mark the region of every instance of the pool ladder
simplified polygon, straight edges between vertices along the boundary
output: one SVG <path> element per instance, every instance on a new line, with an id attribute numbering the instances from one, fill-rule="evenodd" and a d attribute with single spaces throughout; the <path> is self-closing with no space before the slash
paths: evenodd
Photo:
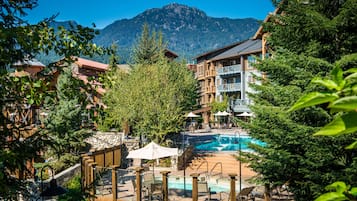
<path id="1" fill-rule="evenodd" d="M 208 162 L 209 161 L 205 160 L 203 161 L 202 161 L 198 167 L 196 169 L 196 173 L 201 173 L 199 174 L 205 173 L 207 178 L 208 176 Z M 206 171 L 200 172 L 198 172 L 198 171 L 203 164 L 206 164 Z"/>
<path id="2" fill-rule="evenodd" d="M 209 176 L 214 176 L 218 175 L 221 177 L 217 178 L 217 183 L 218 181 L 218 180 L 222 178 L 223 176 L 223 167 L 222 162 L 217 162 L 212 168 L 210 171 Z M 212 174 L 214 169 L 217 167 L 218 167 L 219 164 L 220 166 L 220 172 L 215 174 Z"/>

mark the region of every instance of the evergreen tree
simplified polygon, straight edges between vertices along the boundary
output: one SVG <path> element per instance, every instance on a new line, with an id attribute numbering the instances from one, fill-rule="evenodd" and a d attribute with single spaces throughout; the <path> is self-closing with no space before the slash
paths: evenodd
<path id="1" fill-rule="evenodd" d="M 163 54 L 164 49 L 165 45 L 163 43 L 162 34 L 154 31 L 153 30 L 150 34 L 150 30 L 148 24 L 144 24 L 143 27 L 142 33 L 136 44 L 133 49 L 132 62 L 135 64 L 153 64 L 159 61 L 160 58 Z"/>
<path id="2" fill-rule="evenodd" d="M 49 81 L 43 77 L 13 77 L 5 70 L 12 64 L 25 58 L 32 58 L 40 53 L 48 54 L 52 51 L 70 61 L 70 56 L 86 55 L 90 56 L 96 53 L 102 53 L 104 49 L 101 49 L 91 42 L 97 32 L 92 29 L 80 26 L 75 27 L 73 30 L 67 30 L 61 27 L 56 32 L 53 28 L 49 27 L 49 23 L 53 21 L 55 17 L 48 18 L 36 24 L 30 25 L 23 19 L 27 11 L 37 6 L 37 0 L 20 0 L 16 1 L 2 1 L 0 5 L 0 75 L 0 104 L 2 111 L 0 114 L 0 200 L 16 200 L 19 193 L 25 196 L 29 193 L 26 188 L 26 179 L 13 177 L 14 171 L 24 172 L 28 171 L 26 165 L 27 161 L 32 161 L 43 148 L 48 145 L 49 141 L 39 132 L 34 131 L 30 137 L 23 135 L 25 134 L 21 131 L 30 126 L 27 122 L 15 123 L 6 112 L 13 106 L 19 107 L 18 114 L 25 111 L 20 109 L 25 105 L 30 108 L 40 106 L 49 94 L 48 89 Z"/>
<path id="3" fill-rule="evenodd" d="M 72 70 L 66 67 L 58 78 L 57 85 L 57 96 L 51 103 L 47 105 L 49 112 L 45 122 L 46 127 L 45 131 L 53 143 L 51 146 L 53 151 L 59 160 L 66 153 L 73 155 L 79 156 L 79 153 L 85 145 L 84 139 L 88 136 L 88 131 L 82 129 L 82 123 L 83 115 L 87 112 L 85 107 L 88 103 L 86 100 L 86 95 L 84 91 L 85 85 L 82 80 L 80 80 L 72 76 Z"/>
<path id="4" fill-rule="evenodd" d="M 351 143 L 351 139 L 357 134 L 335 138 L 321 137 L 317 138 L 311 135 L 331 120 L 331 116 L 323 109 L 327 106 L 313 107 L 292 113 L 285 112 L 304 94 L 313 91 L 320 91 L 324 89 L 309 81 L 315 76 L 326 77 L 333 67 L 333 63 L 342 56 L 356 51 L 355 47 L 350 46 L 356 42 L 350 40 L 357 35 L 349 28 L 355 26 L 355 7 L 348 7 L 355 4 L 356 0 L 336 1 L 305 1 L 291 0 L 280 3 L 280 15 L 271 18 L 271 21 L 264 25 L 265 29 L 270 32 L 269 45 L 274 52 L 272 58 L 259 62 L 256 66 L 259 70 L 268 74 L 267 80 L 263 80 L 262 85 L 251 86 L 258 92 L 250 95 L 255 104 L 251 108 L 255 115 L 251 123 L 247 124 L 241 123 L 250 131 L 250 135 L 267 143 L 264 147 L 251 145 L 256 152 L 244 154 L 251 167 L 259 174 L 256 179 L 271 186 L 288 184 L 289 190 L 293 192 L 296 200 L 312 200 L 324 191 L 325 186 L 337 180 L 348 181 L 350 185 L 355 185 L 357 172 L 356 155 L 355 151 L 347 150 L 343 148 Z M 338 7 L 329 8 L 332 3 Z M 339 35 L 346 32 L 344 36 Z"/>

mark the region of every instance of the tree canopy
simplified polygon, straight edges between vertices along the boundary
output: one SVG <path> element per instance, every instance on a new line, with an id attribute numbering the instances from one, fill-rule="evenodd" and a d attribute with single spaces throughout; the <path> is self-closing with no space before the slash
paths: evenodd
<path id="1" fill-rule="evenodd" d="M 326 78 L 339 60 L 345 55 L 356 52 L 355 46 L 350 46 L 357 40 L 352 40 L 357 34 L 350 28 L 355 26 L 355 5 L 357 1 L 353 0 L 339 1 L 304 1 L 293 0 L 280 2 L 280 10 L 276 16 L 272 16 L 271 20 L 264 25 L 264 30 L 270 33 L 268 43 L 273 57 L 259 62 L 255 66 L 261 71 L 267 73 L 268 77 L 261 85 L 252 85 L 257 93 L 249 94 L 255 104 L 251 108 L 255 115 L 250 123 L 242 123 L 245 128 L 249 129 L 251 136 L 266 143 L 264 147 L 251 145 L 256 152 L 244 154 L 251 167 L 260 174 L 255 178 L 260 182 L 269 184 L 273 187 L 279 185 L 288 184 L 289 190 L 293 192 L 296 200 L 312 200 L 324 191 L 325 186 L 337 180 L 343 180 L 355 186 L 357 171 L 356 154 L 354 150 L 347 150 L 343 148 L 351 143 L 352 139 L 356 134 L 336 138 L 322 137 L 316 137 L 312 135 L 331 120 L 332 116 L 325 110 L 326 105 L 317 106 L 289 113 L 286 112 L 297 100 L 305 94 L 314 91 L 322 91 L 326 88 L 310 82 L 315 76 Z M 330 7 L 333 2 L 336 7 Z M 352 66 L 344 66 L 348 69 Z"/>
<path id="2" fill-rule="evenodd" d="M 154 140 L 160 143 L 164 142 L 169 134 L 178 133 L 182 128 L 183 123 L 185 119 L 184 113 L 192 109 L 195 105 L 197 95 L 196 92 L 197 83 L 192 74 L 183 62 L 169 61 L 164 55 L 164 49 L 162 45 L 161 36 L 147 34 L 147 28 L 144 27 L 143 34 L 139 40 L 138 45 L 134 49 L 134 58 L 138 58 L 129 73 L 125 73 L 119 69 L 112 77 L 111 82 L 112 86 L 105 95 L 104 101 L 107 106 L 105 119 L 102 125 L 107 125 L 107 127 L 112 127 L 121 128 L 122 125 L 127 123 L 132 129 L 134 135 L 146 137 L 150 140 Z M 156 48 L 154 53 L 144 57 L 141 52 L 146 52 L 153 47 L 145 45 L 147 40 L 151 41 Z"/>
<path id="3" fill-rule="evenodd" d="M 29 109 L 33 109 L 41 105 L 49 94 L 48 88 L 51 76 L 27 76 L 19 77 L 11 76 L 6 70 L 15 62 L 24 60 L 26 58 L 31 59 L 41 52 L 46 54 L 52 51 L 68 60 L 73 56 L 86 55 L 90 56 L 99 53 L 104 53 L 103 49 L 97 47 L 92 41 L 97 31 L 90 28 L 79 26 L 74 27 L 70 30 L 60 27 L 56 30 L 48 25 L 55 19 L 54 15 L 36 24 L 28 24 L 23 18 L 27 11 L 37 6 L 37 0 L 20 0 L 18 1 L 3 1 L 0 5 L 0 70 L 0 103 L 2 111 L 0 114 L 0 199 L 16 200 L 19 193 L 26 197 L 28 192 L 23 178 L 16 178 L 11 175 L 16 171 L 27 172 L 26 162 L 36 158 L 37 154 L 48 145 L 48 139 L 39 132 L 35 130 L 30 137 L 25 137 L 22 131 L 29 126 L 28 122 L 15 123 L 6 112 L 10 108 L 14 106 L 19 109 L 19 114 L 23 112 L 22 108 Z M 45 72 L 51 72 L 51 68 L 47 67 Z"/>

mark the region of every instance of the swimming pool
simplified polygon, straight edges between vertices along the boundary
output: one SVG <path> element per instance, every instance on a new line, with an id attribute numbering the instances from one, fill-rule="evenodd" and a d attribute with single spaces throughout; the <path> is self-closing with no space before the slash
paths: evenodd
<path id="1" fill-rule="evenodd" d="M 219 180 L 209 181 L 208 183 L 208 187 L 209 187 L 211 192 L 229 192 L 230 190 L 230 181 L 225 179 L 221 179 Z M 168 188 L 171 189 L 184 189 L 184 185 L 183 178 L 181 177 L 170 177 L 168 181 Z M 185 189 L 188 190 L 192 190 L 192 178 L 190 177 L 186 177 L 186 185 Z M 239 184 L 235 186 L 237 191 L 239 188 Z M 242 184 L 242 188 L 244 188 L 245 184 Z"/>
<path id="2" fill-rule="evenodd" d="M 190 143 L 191 144 L 195 147 L 196 151 L 238 151 L 239 149 L 239 144 L 242 151 L 252 151 L 248 146 L 249 143 L 257 144 L 263 146 L 264 146 L 264 143 L 258 140 L 252 138 L 248 136 L 231 135 L 227 135 L 217 134 L 218 135 L 200 136 L 189 136 L 187 139 Z"/>

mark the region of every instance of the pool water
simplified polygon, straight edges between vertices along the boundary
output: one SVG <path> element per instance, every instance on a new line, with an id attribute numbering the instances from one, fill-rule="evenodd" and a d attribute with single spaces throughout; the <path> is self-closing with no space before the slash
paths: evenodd
<path id="1" fill-rule="evenodd" d="M 248 136 L 230 135 L 224 135 L 216 134 L 218 135 L 204 136 L 195 137 L 193 138 L 191 137 L 188 139 L 190 143 L 192 143 L 197 151 L 237 151 L 240 149 L 243 151 L 252 151 L 248 146 L 249 143 L 257 144 L 263 146 L 264 146 L 264 143 L 258 140 L 252 138 Z"/>
<path id="2" fill-rule="evenodd" d="M 230 190 L 230 186 L 228 182 L 229 181 L 219 181 L 219 180 L 216 182 L 208 182 L 208 187 L 209 187 L 211 192 L 229 192 Z M 168 188 L 171 189 L 184 189 L 184 185 L 183 178 L 176 179 L 174 178 L 169 178 L 168 184 Z M 186 182 L 185 189 L 188 190 L 192 190 L 192 179 L 188 177 L 187 179 L 186 177 Z M 238 188 L 240 186 L 236 186 L 238 190 Z"/>

